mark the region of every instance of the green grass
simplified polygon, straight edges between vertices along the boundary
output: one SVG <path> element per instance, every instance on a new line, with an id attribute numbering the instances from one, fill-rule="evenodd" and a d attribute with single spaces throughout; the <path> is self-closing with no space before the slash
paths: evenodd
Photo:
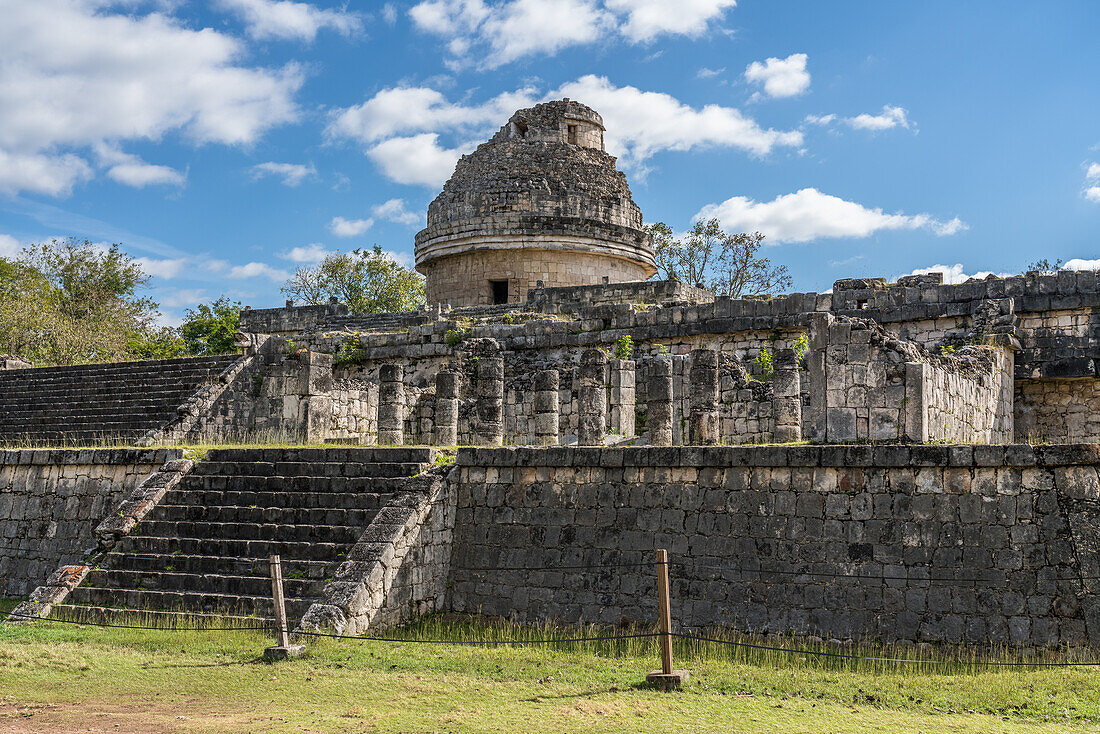
<path id="1" fill-rule="evenodd" d="M 644 687 L 644 674 L 658 665 L 654 639 L 549 646 L 447 645 L 324 639 L 310 645 L 306 658 L 268 666 L 259 657 L 268 640 L 256 633 L 105 629 L 48 623 L 34 627 L 0 628 L 0 731 L 7 719 L 24 720 L 25 731 L 84 731 L 97 721 L 116 731 L 507 732 L 964 732 L 1096 732 L 1100 714 L 1100 670 L 1089 668 L 993 668 L 974 661 L 919 666 L 820 659 L 784 652 L 749 651 L 711 644 L 677 644 L 677 666 L 691 670 L 691 679 L 683 692 L 663 693 Z M 432 617 L 393 635 L 421 639 L 491 640 L 577 635 L 579 631 L 488 625 Z"/>

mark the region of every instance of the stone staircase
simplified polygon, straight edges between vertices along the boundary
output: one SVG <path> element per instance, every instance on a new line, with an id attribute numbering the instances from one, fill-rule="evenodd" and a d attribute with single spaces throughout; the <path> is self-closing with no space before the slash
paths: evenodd
<path id="1" fill-rule="evenodd" d="M 216 380 L 219 374 L 240 358 L 237 354 L 207 357 L 0 371 L 0 444 L 84 445 L 108 441 L 135 442 L 151 430 L 163 427 L 177 417 L 177 409 L 201 386 Z"/>
<path id="2" fill-rule="evenodd" d="M 62 604 L 54 605 L 52 617 L 92 621 L 127 617 L 167 624 L 181 618 L 207 618 L 244 626 L 262 625 L 273 619 L 268 555 L 281 555 L 287 613 L 292 627 L 317 598 L 373 518 L 397 496 L 409 492 L 410 478 L 426 470 L 436 458 L 433 448 L 212 449 L 162 500 L 128 537 L 123 538 Z"/>

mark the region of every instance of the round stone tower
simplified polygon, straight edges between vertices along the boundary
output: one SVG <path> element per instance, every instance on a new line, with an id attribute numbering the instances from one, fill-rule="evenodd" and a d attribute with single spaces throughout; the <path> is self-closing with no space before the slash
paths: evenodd
<path id="1" fill-rule="evenodd" d="M 602 117 L 591 108 L 566 98 L 517 111 L 491 139 L 461 159 L 439 196 L 428 207 L 427 226 L 415 239 L 416 269 L 426 276 L 428 302 L 461 306 L 521 302 L 540 280 L 548 287 L 645 280 L 656 272 L 651 241 L 642 228 L 642 213 L 633 201 L 625 176 L 615 168 L 615 158 L 604 152 Z"/>

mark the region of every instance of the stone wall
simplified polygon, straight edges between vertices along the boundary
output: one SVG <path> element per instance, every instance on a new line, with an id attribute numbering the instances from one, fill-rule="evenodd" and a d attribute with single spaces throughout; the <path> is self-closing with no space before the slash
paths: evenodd
<path id="1" fill-rule="evenodd" d="M 520 621 L 617 624 L 624 620 L 652 622 L 656 613 L 653 569 L 631 565 L 652 560 L 656 549 L 667 548 L 671 555 L 673 621 L 677 629 L 723 626 L 751 632 L 801 632 L 829 637 L 905 641 L 1003 643 L 1015 646 L 1079 646 L 1099 639 L 1097 531 L 1100 527 L 1100 454 L 1096 446 L 830 446 L 637 448 L 461 449 L 449 489 L 457 495 L 449 609 L 502 616 Z"/>
<path id="2" fill-rule="evenodd" d="M 1100 434 L 1100 380 L 1092 378 L 1063 379 L 1016 380 L 1014 405 L 1015 417 L 1015 440 L 1038 443 L 1068 443 L 1088 441 L 1095 441 Z"/>
<path id="3" fill-rule="evenodd" d="M 60 564 L 79 562 L 96 543 L 93 531 L 98 523 L 147 476 L 158 470 L 167 461 L 180 458 L 181 449 L 58 449 L 0 451 L 0 596 L 25 596 Z"/>

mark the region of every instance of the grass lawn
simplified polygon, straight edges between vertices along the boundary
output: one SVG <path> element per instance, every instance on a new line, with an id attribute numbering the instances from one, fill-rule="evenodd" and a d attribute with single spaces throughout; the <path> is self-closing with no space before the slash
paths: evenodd
<path id="1" fill-rule="evenodd" d="M 690 669 L 692 677 L 684 691 L 663 693 L 643 687 L 644 673 L 658 666 L 654 639 L 545 647 L 444 645 L 322 639 L 310 646 L 305 659 L 266 665 L 259 657 L 268 640 L 254 633 L 107 629 L 47 623 L 32 627 L 0 627 L 0 732 L 230 732 L 633 732 L 1062 732 L 1097 731 L 1100 720 L 1100 670 L 1092 668 L 995 668 L 972 664 L 915 666 L 831 661 L 784 653 L 767 653 L 682 642 L 677 666 Z M 546 635 L 545 630 L 478 625 L 434 618 L 397 634 L 412 637 L 473 640 Z M 572 636 L 576 630 L 551 633 Z"/>

